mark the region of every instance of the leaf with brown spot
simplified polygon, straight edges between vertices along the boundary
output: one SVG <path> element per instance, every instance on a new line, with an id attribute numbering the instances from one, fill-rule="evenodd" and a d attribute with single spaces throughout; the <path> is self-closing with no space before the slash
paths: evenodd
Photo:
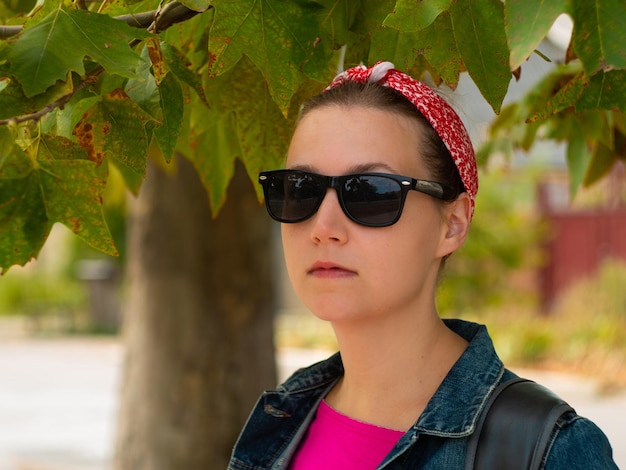
<path id="1" fill-rule="evenodd" d="M 101 163 L 104 158 L 109 158 L 119 169 L 128 187 L 132 192 L 137 193 L 145 174 L 148 145 L 148 137 L 145 126 L 147 122 L 153 120 L 150 116 L 131 100 L 123 90 L 117 89 L 104 97 L 97 104 L 87 111 L 74 130 L 74 134 L 80 146 L 88 152 L 89 159 L 97 164 Z"/>
<path id="2" fill-rule="evenodd" d="M 58 158 L 41 164 L 40 175 L 41 197 L 49 218 L 54 222 L 61 222 L 87 243 L 98 250 L 110 255 L 117 256 L 117 251 L 103 215 L 101 194 L 104 190 L 105 184 L 97 175 L 96 166 L 93 162 L 87 160 Z"/>
<path id="3" fill-rule="evenodd" d="M 74 129 L 73 135 L 76 137 L 78 143 L 87 153 L 88 159 L 95 163 L 99 166 L 103 162 L 104 154 L 103 147 L 101 142 L 97 142 L 94 133 L 93 125 L 89 121 L 90 117 L 91 117 L 88 111 L 79 122 Z"/>
<path id="4" fill-rule="evenodd" d="M 262 78 L 268 85 L 270 94 L 280 109 L 285 115 L 289 110 L 292 98 L 304 80 L 305 74 L 310 77 L 316 79 L 320 76 L 327 77 L 326 67 L 334 51 L 321 47 L 314 47 L 320 34 L 321 25 L 316 22 L 323 21 L 323 16 L 318 16 L 321 7 L 313 3 L 279 2 L 264 0 L 252 2 L 243 2 L 236 0 L 222 0 L 213 3 L 215 10 L 214 20 L 210 32 L 208 48 L 212 60 L 209 64 L 211 78 L 229 72 L 245 56 L 250 59 L 261 72 Z"/>
<path id="5" fill-rule="evenodd" d="M 33 144 L 35 159 L 31 160 L 22 149 L 13 145 L 9 153 L 0 158 L 0 271 L 8 269 L 11 265 L 23 265 L 38 254 L 55 222 L 62 223 L 90 245 L 106 254 L 118 255 L 102 212 L 102 194 L 105 183 L 98 173 L 96 164 L 87 159 L 87 153 L 75 143 L 62 137 L 47 136 Z M 0 128 L 0 144 L 4 148 L 11 136 L 6 128 Z"/>
<path id="6" fill-rule="evenodd" d="M 165 76 L 168 72 L 168 68 L 162 51 L 161 51 L 159 39 L 157 38 L 150 38 L 146 40 L 146 46 L 152 66 L 153 75 L 157 85 L 161 83 Z"/>

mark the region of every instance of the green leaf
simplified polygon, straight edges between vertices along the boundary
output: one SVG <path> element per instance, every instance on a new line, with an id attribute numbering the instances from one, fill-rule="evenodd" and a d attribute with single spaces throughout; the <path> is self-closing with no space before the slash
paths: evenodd
<path id="1" fill-rule="evenodd" d="M 145 176 L 148 139 L 145 126 L 152 119 L 121 90 L 117 90 L 112 93 L 102 97 L 98 104 L 85 113 L 81 120 L 76 126 L 73 133 L 81 147 L 87 151 L 89 159 L 100 166 L 105 158 L 110 158 L 122 174 L 129 189 L 136 194 Z"/>
<path id="2" fill-rule="evenodd" d="M 566 159 L 569 171 L 570 191 L 571 200 L 573 199 L 584 180 L 586 172 L 592 157 L 591 152 L 588 146 L 583 132 L 578 123 L 575 123 L 573 128 L 572 137 L 569 141 L 567 148 Z"/>
<path id="3" fill-rule="evenodd" d="M 306 69 L 307 65 L 312 62 L 316 65 L 311 70 L 318 69 L 328 61 L 323 47 L 318 47 L 320 25 L 315 21 L 319 18 L 314 14 L 319 9 L 293 2 L 261 0 L 246 2 L 237 0 L 216 0 L 213 4 L 215 8 L 214 22 L 211 28 L 208 47 L 211 56 L 210 73 L 217 76 L 229 71 L 246 55 L 262 73 L 262 79 L 267 82 L 272 97 L 283 113 L 287 113 L 293 96 L 305 77 L 300 71 Z"/>
<path id="4" fill-rule="evenodd" d="M 30 97 L 26 97 L 21 86 L 15 79 L 8 77 L 3 77 L 0 82 L 4 84 L 4 89 L 0 91 L 0 120 L 32 113 L 40 110 L 50 103 L 55 101 L 73 91 L 73 82 L 70 78 L 65 82 L 60 82 L 49 88 L 45 93 Z M 0 76 L 3 74 L 0 69 Z"/>
<path id="5" fill-rule="evenodd" d="M 614 70 L 607 72 L 602 71 L 591 77 L 588 84 L 583 90 L 576 107 L 577 110 L 595 109 L 603 109 L 617 111 L 626 112 L 626 81 L 626 70 Z"/>
<path id="6" fill-rule="evenodd" d="M 242 159 L 249 174 L 253 176 L 253 182 L 256 183 L 256 176 L 258 172 L 267 168 L 277 168 L 283 166 L 290 135 L 290 131 L 293 127 L 293 120 L 287 123 L 284 119 L 279 119 L 280 114 L 275 104 L 265 90 L 265 96 L 255 104 L 253 109 L 248 111 L 240 110 L 237 114 L 237 127 L 242 153 Z M 260 188 L 256 190 L 260 195 Z"/>
<path id="7" fill-rule="evenodd" d="M 90 96 L 86 98 L 83 97 L 79 98 L 75 94 L 69 103 L 65 105 L 63 109 L 57 109 L 53 116 L 49 119 L 54 119 L 54 124 L 57 135 L 71 139 L 73 134 L 73 130 L 84 114 L 101 99 L 97 96 Z"/>
<path id="8" fill-rule="evenodd" d="M 145 41 L 145 47 L 144 52 L 147 52 L 151 66 L 151 71 L 157 85 L 159 85 L 167 73 L 169 71 L 163 55 L 158 38 L 154 37 L 155 38 L 150 38 Z"/>
<path id="9" fill-rule="evenodd" d="M 499 154 L 503 155 L 506 159 L 510 159 L 513 154 L 513 143 L 510 138 L 498 138 L 489 140 L 479 147 L 478 151 L 476 153 L 476 158 L 478 166 L 483 166 L 487 164 L 491 156 Z"/>
<path id="10" fill-rule="evenodd" d="M 507 133 L 510 129 L 523 122 L 523 111 L 521 110 L 521 106 L 519 102 L 514 102 L 502 108 L 501 113 L 494 118 L 489 127 L 489 138 L 495 138 L 498 134 Z"/>
<path id="11" fill-rule="evenodd" d="M 161 43 L 161 49 L 170 72 L 176 76 L 180 82 L 185 84 L 195 91 L 204 104 L 208 105 L 202 84 L 201 76 L 193 71 L 189 68 L 190 64 L 184 54 L 174 47 L 166 43 Z"/>
<path id="12" fill-rule="evenodd" d="M 90 245 L 106 254 L 118 255 L 102 214 L 102 193 L 105 182 L 97 175 L 95 163 L 86 160 L 86 152 L 66 138 L 45 136 L 36 145 L 33 159 L 14 144 L 7 146 L 7 139 L 11 137 L 5 128 L 0 128 L 0 143 L 3 149 L 11 149 L 0 161 L 0 239 L 0 269 L 5 270 L 14 265 L 23 265 L 38 254 L 46 239 L 53 224 L 59 222 L 64 224 Z"/>
<path id="13" fill-rule="evenodd" d="M 610 148 L 614 148 L 614 132 L 612 115 L 609 111 L 593 109 L 595 110 L 587 110 L 574 114 L 580 123 L 587 141 L 594 143 L 600 143 Z"/>
<path id="14" fill-rule="evenodd" d="M 372 63 L 370 55 L 371 51 L 370 45 L 376 43 L 376 37 L 381 31 L 391 29 L 382 26 L 383 21 L 393 9 L 395 5 L 395 0 L 361 0 L 361 7 L 356 13 L 354 21 L 351 28 L 353 34 L 349 35 L 342 64 L 344 69 L 363 63 Z"/>
<path id="15" fill-rule="evenodd" d="M 141 53 L 142 57 L 146 59 L 143 65 L 137 71 L 140 76 L 128 80 L 124 88 L 125 93 L 144 111 L 156 120 L 160 120 L 162 112 L 160 104 L 160 99 L 156 77 L 152 73 L 152 68 L 150 64 L 150 58 L 147 46 Z"/>
<path id="16" fill-rule="evenodd" d="M 503 4 L 500 0 L 460 0 L 453 2 L 450 10 L 456 43 L 462 59 L 469 74 L 484 97 L 497 114 L 500 110 L 501 105 L 507 91 L 511 76 L 509 65 L 509 53 L 504 29 Z"/>
<path id="17" fill-rule="evenodd" d="M 26 158 L 24 154 L 20 155 L 16 153 L 4 157 L 0 167 L 0 273 L 4 272 L 13 265 L 24 265 L 38 254 L 45 242 L 53 223 L 48 219 L 45 208 L 41 201 L 41 193 L 36 173 L 32 171 L 21 177 L 13 176 L 7 177 L 3 175 L 5 166 L 15 164 L 15 160 Z"/>
<path id="18" fill-rule="evenodd" d="M 130 49 L 128 44 L 131 39 L 149 37 L 147 32 L 129 26 L 108 16 L 82 10 L 69 10 L 61 6 L 38 23 L 25 29 L 16 41 L 11 44 L 3 51 L 3 55 L 11 64 L 11 72 L 22 85 L 26 96 L 30 97 L 43 92 L 58 80 L 65 80 L 69 72 L 73 71 L 83 75 L 85 71 L 83 59 L 86 55 L 104 67 L 108 72 L 126 77 L 135 77 L 140 58 Z M 68 53 L 68 45 L 71 45 L 71 53 Z"/>
<path id="19" fill-rule="evenodd" d="M 0 179 L 13 178 L 18 178 L 26 175 L 32 170 L 32 164 L 28 156 L 24 154 L 22 150 L 15 142 L 16 138 L 6 126 L 0 126 L 0 149 L 3 149 L 0 153 Z"/>
<path id="20" fill-rule="evenodd" d="M 182 124 L 184 109 L 184 99 L 181 87 L 177 79 L 172 73 L 168 73 L 163 79 L 158 89 L 160 98 L 160 103 L 162 111 L 162 120 L 159 126 L 155 128 L 154 132 L 162 152 L 167 162 L 169 163 L 174 152 Z"/>
<path id="21" fill-rule="evenodd" d="M 614 69 L 626 69 L 626 50 L 624 46 L 626 42 L 626 3 L 622 0 L 572 0 L 572 16 L 574 21 L 573 40 L 573 46 L 576 53 L 582 62 L 586 73 L 589 77 L 599 70 L 608 71 Z"/>
<path id="22" fill-rule="evenodd" d="M 430 27 L 420 33 L 425 41 L 429 41 L 429 45 L 424 48 L 424 56 L 440 76 L 447 85 L 453 89 L 457 86 L 459 80 L 459 76 L 464 67 L 455 42 L 450 15 L 446 13 L 439 16 Z"/>
<path id="23" fill-rule="evenodd" d="M 400 31 L 392 28 L 383 28 L 372 33 L 372 42 L 368 61 L 372 63 L 382 60 L 390 60 L 398 69 L 409 72 L 418 79 L 425 73 L 426 67 L 417 60 L 422 55 L 433 69 L 447 85 L 453 88 L 458 84 L 459 76 L 459 71 L 462 65 L 455 43 L 449 14 L 445 13 L 439 16 L 436 21 L 423 31 L 415 32 Z"/>
<path id="24" fill-rule="evenodd" d="M 174 152 L 179 133 L 181 128 L 184 110 L 184 97 L 182 89 L 175 75 L 170 71 L 162 54 L 160 45 L 153 42 L 151 46 L 145 48 L 141 55 L 149 56 L 153 63 L 152 67 L 143 67 L 140 71 L 142 78 L 138 80 L 132 79 L 128 81 L 125 91 L 132 100 L 155 120 L 157 125 L 154 133 L 164 158 L 169 163 Z M 159 76 L 158 80 L 153 76 L 152 71 Z M 154 64 L 158 59 L 159 65 Z"/>
<path id="25" fill-rule="evenodd" d="M 389 28 L 382 28 L 372 33 L 371 47 L 369 51 L 368 62 L 373 65 L 375 62 L 384 60 L 392 62 L 397 68 L 404 71 L 410 69 L 414 66 L 421 43 L 419 33 L 411 32 L 404 32 Z"/>
<path id="26" fill-rule="evenodd" d="M 86 153 L 82 148 L 65 138 L 47 136 L 40 142 L 38 160 L 41 166 L 39 171 L 42 197 L 49 218 L 54 222 L 61 222 L 92 247 L 106 254 L 117 256 L 118 254 L 104 217 L 102 209 L 102 195 L 106 183 L 97 175 L 95 163 L 85 159 Z"/>
<path id="27" fill-rule="evenodd" d="M 295 118 L 286 119 L 271 97 L 268 87 L 257 68 L 247 59 L 241 61 L 229 74 L 204 80 L 207 96 L 212 105 L 210 110 L 193 108 L 195 112 L 191 117 L 192 135 L 203 137 L 186 152 L 188 158 L 199 168 L 209 168 L 213 170 L 204 176 L 203 183 L 209 193 L 212 210 L 216 215 L 223 204 L 225 193 L 224 179 L 229 180 L 232 176 L 235 158 L 241 159 L 245 165 L 259 197 L 262 195 L 256 180 L 259 171 L 267 169 L 280 167 L 284 159 Z M 292 109 L 289 116 L 297 116 L 296 110 Z M 211 146 L 217 142 L 221 145 L 216 149 Z"/>
<path id="28" fill-rule="evenodd" d="M 539 103 L 532 114 L 528 117 L 528 121 L 532 122 L 546 119 L 551 116 L 566 109 L 575 107 L 584 89 L 587 84 L 587 80 L 583 72 L 571 77 L 565 74 L 560 76 L 558 70 L 556 73 L 546 78 L 539 86 L 546 89 L 546 85 L 553 89 L 558 90 L 554 96 L 548 97 L 544 102 L 545 104 Z M 559 82 L 565 80 L 565 83 L 559 87 Z"/>
<path id="29" fill-rule="evenodd" d="M 194 11 L 199 12 L 204 12 L 209 8 L 211 4 L 211 0 L 179 0 L 181 4 L 185 5 L 185 6 Z"/>
<path id="30" fill-rule="evenodd" d="M 626 113 L 611 113 L 612 121 L 613 119 L 613 125 L 615 130 L 618 134 L 626 135 Z M 626 159 L 626 152 L 623 152 L 625 157 Z M 617 148 L 622 148 L 621 146 Z M 626 150 L 626 147 L 623 148 Z"/>
<path id="31" fill-rule="evenodd" d="M 607 175 L 619 157 L 609 148 L 603 144 L 599 143 L 595 148 L 589 165 L 586 172 L 583 183 L 587 187 L 592 185 L 603 177 Z"/>
<path id="32" fill-rule="evenodd" d="M 404 0 L 397 0 L 395 8 L 384 20 L 383 25 L 389 27 L 405 32 L 413 32 L 422 30 L 430 26 L 441 13 L 447 11 L 450 7 L 452 0 L 434 0 L 426 1 Z"/>
<path id="33" fill-rule="evenodd" d="M 339 48 L 349 42 L 350 32 L 351 27 L 361 6 L 361 0 L 316 0 L 316 2 L 325 7 L 317 13 L 318 19 L 321 29 L 320 41 L 322 47 L 326 47 L 330 50 Z"/>
<path id="34" fill-rule="evenodd" d="M 159 36 L 167 46 L 175 48 L 180 55 L 184 66 L 195 73 L 207 73 L 207 68 L 210 61 L 208 45 L 210 30 L 214 21 L 215 13 L 215 8 L 210 8 L 209 10 L 186 21 L 164 31 L 159 34 Z M 168 61 L 168 65 L 173 68 L 167 57 L 166 45 L 162 44 L 163 53 Z M 186 82 L 180 76 L 181 82 Z"/>
<path id="35" fill-rule="evenodd" d="M 392 11 L 396 3 L 396 0 L 361 0 L 361 6 L 356 13 L 353 24 L 351 29 L 356 33 L 360 35 L 367 35 L 378 29 L 382 29 L 384 20 Z"/>
<path id="36" fill-rule="evenodd" d="M 504 3 L 505 13 L 505 28 L 511 52 L 510 57 L 510 70 L 516 70 L 531 54 L 545 37 L 558 16 L 566 10 L 569 0 L 508 0 Z"/>
<path id="37" fill-rule="evenodd" d="M 226 199 L 227 188 L 234 174 L 234 164 L 236 159 L 241 153 L 237 136 L 236 118 L 233 113 L 217 115 L 212 112 L 206 112 L 208 120 L 203 132 L 195 140 L 196 151 L 187 154 L 197 171 L 203 184 L 207 190 L 211 210 L 214 216 L 218 214 Z"/>
<path id="38" fill-rule="evenodd" d="M 33 167 L 33 163 L 29 156 L 18 146 L 14 142 L 14 137 L 7 127 L 0 127 L 0 147 L 2 151 L 0 155 L 0 273 L 4 272 L 13 265 L 18 265 L 22 266 L 36 256 L 45 242 L 52 225 L 40 200 L 40 189 Z"/>

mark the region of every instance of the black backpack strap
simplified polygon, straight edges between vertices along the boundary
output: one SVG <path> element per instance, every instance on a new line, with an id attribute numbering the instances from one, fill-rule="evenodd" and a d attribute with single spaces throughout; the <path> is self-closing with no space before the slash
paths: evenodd
<path id="1" fill-rule="evenodd" d="M 538 470 L 556 423 L 563 414 L 574 410 L 565 402 L 548 389 L 534 382 L 525 379 L 515 378 L 500 385 L 493 391 L 478 421 L 476 430 L 470 439 L 466 460 L 466 470 Z"/>

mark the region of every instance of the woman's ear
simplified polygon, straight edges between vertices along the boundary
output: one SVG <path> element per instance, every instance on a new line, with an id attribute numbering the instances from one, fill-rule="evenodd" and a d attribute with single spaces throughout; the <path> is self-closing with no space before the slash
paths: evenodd
<path id="1" fill-rule="evenodd" d="M 464 243 L 468 232 L 471 219 L 472 204 L 468 194 L 464 192 L 454 201 L 448 204 L 444 207 L 443 214 L 444 221 L 438 254 L 442 257 L 449 255 L 461 247 Z"/>

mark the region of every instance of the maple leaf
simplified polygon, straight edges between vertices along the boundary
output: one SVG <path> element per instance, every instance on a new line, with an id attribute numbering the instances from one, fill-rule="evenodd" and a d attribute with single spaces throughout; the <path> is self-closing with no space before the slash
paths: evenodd
<path id="1" fill-rule="evenodd" d="M 83 60 L 86 56 L 97 62 L 109 72 L 129 78 L 136 76 L 135 70 L 142 59 L 128 46 L 131 39 L 148 37 L 150 33 L 129 26 L 108 16 L 82 10 L 69 10 L 61 6 L 37 23 L 29 25 L 16 40 L 3 49 L 1 57 L 11 63 L 10 71 L 22 85 L 27 98 L 43 92 L 58 80 L 65 80 L 70 70 L 84 76 L 85 70 Z M 68 47 L 72 48 L 72 53 L 68 53 Z"/>
<path id="2" fill-rule="evenodd" d="M 215 17 L 210 33 L 208 46 L 211 59 L 210 68 L 212 75 L 220 75 L 232 69 L 245 54 L 261 72 L 263 77 L 268 84 L 271 96 L 285 115 L 288 111 L 291 99 L 298 89 L 304 78 L 302 71 L 307 63 L 314 61 L 319 64 L 328 62 L 324 56 L 328 50 L 319 46 L 320 17 L 314 13 L 319 13 L 321 7 L 313 5 L 306 7 L 290 2 L 259 0 L 251 2 L 243 2 L 235 0 L 214 1 Z"/>
<path id="3" fill-rule="evenodd" d="M 110 255 L 118 255 L 103 215 L 102 208 L 102 194 L 105 183 L 96 172 L 96 164 L 88 160 L 86 152 L 67 138 L 46 136 L 35 143 L 32 158 L 14 144 L 11 149 L 0 161 L 0 269 L 5 269 L 14 264 L 23 265 L 37 254 L 48 236 L 53 224 L 57 222 L 64 224 L 87 243 L 99 250 Z M 3 131 L 1 137 L 10 133 Z"/>

